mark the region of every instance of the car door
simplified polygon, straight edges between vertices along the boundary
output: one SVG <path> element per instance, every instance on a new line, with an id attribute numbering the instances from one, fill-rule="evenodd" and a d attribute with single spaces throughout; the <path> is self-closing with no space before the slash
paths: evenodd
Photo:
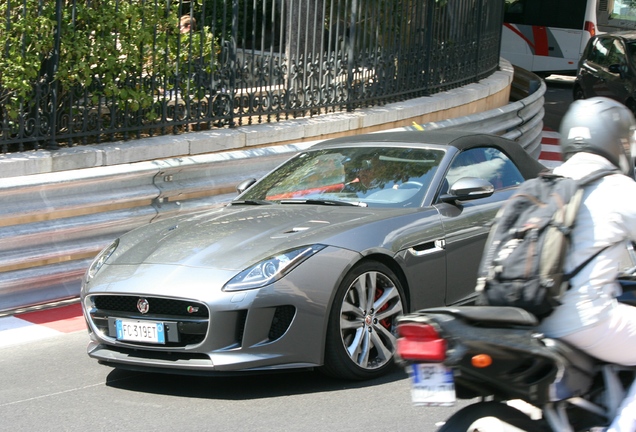
<path id="1" fill-rule="evenodd" d="M 609 96 L 611 93 L 608 86 L 608 80 L 613 78 L 609 72 L 610 60 L 610 54 L 614 40 L 612 37 L 602 36 L 604 37 L 597 37 L 590 42 L 591 46 L 586 52 L 585 57 L 582 59 L 579 71 L 579 79 L 586 98 L 598 96 Z"/>
<path id="2" fill-rule="evenodd" d="M 624 104 L 626 99 L 632 95 L 629 89 L 629 78 L 630 70 L 628 66 L 628 62 L 626 52 L 626 47 L 620 39 L 613 39 L 613 40 L 607 60 L 607 96 Z"/>
<path id="3" fill-rule="evenodd" d="M 508 156 L 499 150 L 491 147 L 480 147 L 465 150 L 456 156 L 446 172 L 446 183 L 450 188 L 456 180 L 466 177 L 480 177 L 492 183 L 496 191 L 489 197 L 452 204 L 439 201 L 434 205 L 440 213 L 445 235 L 446 263 L 446 275 L 447 285 L 445 302 L 447 305 L 461 303 L 471 299 L 474 295 L 474 288 L 479 265 L 492 220 L 503 202 L 514 193 L 516 187 L 524 181 L 523 175 Z"/>

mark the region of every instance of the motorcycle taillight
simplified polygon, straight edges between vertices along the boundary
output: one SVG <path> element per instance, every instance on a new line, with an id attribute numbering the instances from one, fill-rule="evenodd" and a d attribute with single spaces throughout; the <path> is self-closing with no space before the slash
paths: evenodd
<path id="1" fill-rule="evenodd" d="M 402 323 L 397 326 L 398 336 L 396 350 L 399 356 L 403 359 L 408 361 L 431 362 L 442 362 L 446 357 L 446 341 L 442 338 L 434 327 L 428 324 L 418 323 Z"/>

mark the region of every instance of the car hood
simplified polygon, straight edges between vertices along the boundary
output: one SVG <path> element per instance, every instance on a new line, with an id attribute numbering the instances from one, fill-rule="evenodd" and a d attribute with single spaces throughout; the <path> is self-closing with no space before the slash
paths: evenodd
<path id="1" fill-rule="evenodd" d="M 231 206 L 218 210 L 190 215 L 179 216 L 150 224 L 135 230 L 121 237 L 120 246 L 108 263 L 129 265 L 152 264 L 179 265 L 239 271 L 265 258 L 296 247 L 314 244 L 321 244 L 356 249 L 355 241 L 345 241 L 358 235 L 355 231 L 364 226 L 365 234 L 370 231 L 369 226 L 389 219 L 416 213 L 419 209 L 376 209 L 355 207 L 321 206 L 298 204 L 285 205 Z"/>

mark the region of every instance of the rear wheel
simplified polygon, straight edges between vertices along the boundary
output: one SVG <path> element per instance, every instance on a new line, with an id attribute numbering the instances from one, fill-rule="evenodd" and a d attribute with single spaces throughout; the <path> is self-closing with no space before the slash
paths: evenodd
<path id="1" fill-rule="evenodd" d="M 322 371 L 329 375 L 340 378 L 361 380 L 379 377 L 386 373 L 393 364 L 396 339 L 394 333 L 395 319 L 405 311 L 405 298 L 403 289 L 398 278 L 386 265 L 376 261 L 366 261 L 354 267 L 345 278 L 337 290 L 330 312 L 326 339 L 325 364 Z"/>
<path id="2" fill-rule="evenodd" d="M 499 402 L 483 402 L 470 405 L 458 411 L 448 419 L 438 432 L 475 432 L 486 431 L 519 432 L 519 430 L 529 432 L 540 432 L 546 430 L 546 426 L 540 421 L 533 420 L 521 411 Z"/>

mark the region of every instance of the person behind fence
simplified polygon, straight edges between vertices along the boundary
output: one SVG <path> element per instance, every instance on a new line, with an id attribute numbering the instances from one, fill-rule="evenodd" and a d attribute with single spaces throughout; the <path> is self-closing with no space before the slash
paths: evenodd
<path id="1" fill-rule="evenodd" d="M 196 30 L 196 20 L 195 18 L 190 16 L 191 15 L 184 15 L 180 17 L 179 29 L 180 33 L 184 34 L 185 33 L 189 33 Z"/>
<path id="2" fill-rule="evenodd" d="M 610 363 L 628 366 L 636 365 L 636 308 L 616 301 L 621 292 L 617 277 L 627 259 L 627 246 L 636 239 L 636 183 L 633 178 L 636 135 L 636 122 L 631 111 L 618 102 L 602 97 L 574 101 L 564 116 L 560 128 L 562 157 L 565 162 L 553 171 L 559 175 L 579 179 L 593 172 L 614 167 L 621 171 L 604 177 L 587 186 L 572 234 L 571 247 L 565 262 L 565 272 L 570 271 L 594 253 L 604 248 L 587 266 L 571 279 L 571 288 L 563 295 L 561 303 L 540 325 L 539 330 L 549 337 L 559 338 L 597 358 Z M 633 383 L 607 431 L 636 432 L 636 383 Z"/>

